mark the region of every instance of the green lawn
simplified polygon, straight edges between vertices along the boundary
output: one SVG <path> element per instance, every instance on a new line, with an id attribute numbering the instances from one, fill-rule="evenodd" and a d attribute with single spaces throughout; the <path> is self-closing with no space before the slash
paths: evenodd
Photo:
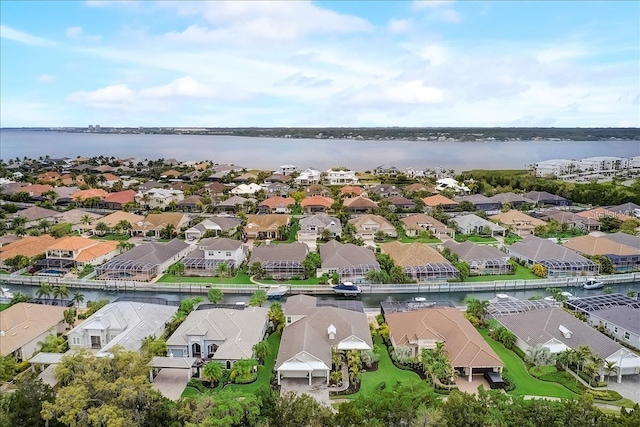
<path id="1" fill-rule="evenodd" d="M 539 380 L 531 376 L 526 369 L 524 363 L 514 352 L 507 349 L 500 343 L 489 337 L 487 329 L 479 329 L 480 333 L 501 359 L 512 376 L 516 384 L 516 389 L 508 393 L 515 395 L 524 395 L 543 396 L 563 398 L 573 398 L 578 396 L 573 393 L 560 384 L 547 382 Z"/>
<path id="2" fill-rule="evenodd" d="M 508 234 L 504 239 L 504 244 L 509 245 L 518 242 L 522 240 L 522 237 L 518 236 L 514 234 Z"/>
<path id="3" fill-rule="evenodd" d="M 181 395 L 181 397 L 195 397 L 201 394 L 197 389 L 189 386 L 187 386 Z"/>
<path id="4" fill-rule="evenodd" d="M 533 280 L 540 279 L 540 277 L 536 276 L 527 268 L 522 266 L 518 266 L 514 275 L 499 275 L 477 276 L 468 277 L 464 282 L 483 282 L 488 281 L 511 280 Z"/>
<path id="5" fill-rule="evenodd" d="M 497 240 L 493 237 L 488 236 L 472 235 L 456 234 L 455 237 L 455 241 L 459 242 L 470 241 L 476 243 L 497 243 Z"/>
<path id="6" fill-rule="evenodd" d="M 2 311 L 8 308 L 11 305 L 8 303 L 0 303 L 0 311 Z"/>
<path id="7" fill-rule="evenodd" d="M 403 234 L 403 236 L 399 236 L 398 239 L 389 239 L 384 242 L 391 242 L 397 240 L 401 242 L 402 243 L 441 243 L 441 240 L 436 238 L 409 237 Z"/>
<path id="8" fill-rule="evenodd" d="M 233 392 L 246 395 L 252 395 L 259 389 L 264 386 L 268 386 L 270 382 L 281 340 L 281 334 L 277 333 L 274 333 L 266 340 L 269 345 L 269 353 L 265 360 L 264 365 L 258 367 L 258 379 L 254 382 L 250 384 L 246 384 L 242 385 L 234 384 L 227 385 L 222 392 Z"/>
<path id="9" fill-rule="evenodd" d="M 8 271 L 4 270 L 0 270 L 0 274 L 10 274 Z"/>
<path id="10" fill-rule="evenodd" d="M 360 389 L 358 392 L 350 395 L 336 396 L 335 399 L 351 399 L 361 395 L 371 395 L 377 393 L 376 386 L 382 382 L 386 382 L 387 386 L 392 386 L 397 382 L 401 382 L 405 384 L 419 383 L 423 380 L 414 372 L 400 369 L 393 365 L 386 347 L 383 343 L 381 337 L 375 337 L 374 341 L 380 348 L 381 352 L 377 370 L 372 372 L 366 372 L 362 374 L 362 381 Z"/>
<path id="11" fill-rule="evenodd" d="M 268 284 L 296 285 L 318 285 L 320 282 L 320 278 L 316 277 L 311 278 L 302 280 L 274 280 L 256 279 L 258 282 Z"/>
<path id="12" fill-rule="evenodd" d="M 163 275 L 156 283 L 197 283 L 220 284 L 250 284 L 251 282 L 248 274 L 244 272 L 238 272 L 236 276 L 232 277 L 226 277 L 222 278 L 218 277 L 202 277 L 180 276 L 176 276 L 169 274 Z"/>
<path id="13" fill-rule="evenodd" d="M 91 239 L 100 240 L 117 240 L 115 241 L 128 240 L 131 236 L 128 234 L 109 234 L 107 235 L 100 236 L 96 235 L 92 236 Z"/>

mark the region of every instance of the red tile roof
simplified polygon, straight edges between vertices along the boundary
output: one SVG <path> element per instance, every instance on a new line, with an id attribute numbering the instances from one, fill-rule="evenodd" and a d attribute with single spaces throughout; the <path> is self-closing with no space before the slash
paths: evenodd
<path id="1" fill-rule="evenodd" d="M 329 208 L 333 205 L 334 199 L 328 197 L 324 197 L 319 195 L 304 198 L 301 202 L 301 207 L 314 206 L 323 206 Z"/>
<path id="2" fill-rule="evenodd" d="M 136 192 L 130 189 L 122 191 L 119 192 L 109 193 L 104 197 L 103 202 L 108 203 L 116 203 L 123 204 L 133 202 L 135 198 Z"/>

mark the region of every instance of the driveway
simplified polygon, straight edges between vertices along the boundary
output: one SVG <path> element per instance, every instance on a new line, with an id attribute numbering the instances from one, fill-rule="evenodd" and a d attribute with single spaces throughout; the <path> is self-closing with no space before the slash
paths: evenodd
<path id="1" fill-rule="evenodd" d="M 467 376 L 461 376 L 456 378 L 456 384 L 461 392 L 466 392 L 472 394 L 477 393 L 478 388 L 481 384 L 485 390 L 490 390 L 490 386 L 483 376 L 477 375 L 472 376 L 472 382 L 469 382 Z"/>
<path id="2" fill-rule="evenodd" d="M 189 380 L 187 377 L 187 369 L 162 368 L 154 379 L 152 386 L 164 396 L 174 401 L 179 399 Z"/>
<path id="3" fill-rule="evenodd" d="M 283 378 L 281 381 L 281 394 L 291 391 L 299 395 L 306 394 L 312 397 L 320 403 L 330 407 L 332 402 L 329 398 L 329 390 L 326 384 L 326 378 L 313 378 L 311 387 L 308 383 L 308 378 Z"/>
<path id="4" fill-rule="evenodd" d="M 609 388 L 616 391 L 622 395 L 622 396 L 640 404 L 640 374 L 634 375 L 623 375 L 621 383 L 616 383 L 616 376 L 611 376 L 609 383 Z M 606 382 L 606 376 L 605 379 Z"/>

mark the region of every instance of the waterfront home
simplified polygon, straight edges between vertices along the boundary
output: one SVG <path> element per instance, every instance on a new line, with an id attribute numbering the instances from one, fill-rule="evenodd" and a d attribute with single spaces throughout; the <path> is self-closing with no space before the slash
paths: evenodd
<path id="1" fill-rule="evenodd" d="M 281 174 L 281 173 L 276 172 L 265 178 L 263 186 L 269 184 L 280 184 L 286 186 L 288 191 L 289 186 L 284 183 L 286 183 L 292 180 L 291 176 Z"/>
<path id="2" fill-rule="evenodd" d="M 456 180 L 452 178 L 441 178 L 436 181 L 436 190 L 441 191 L 448 189 L 453 190 L 456 194 L 463 193 L 467 193 L 471 190 L 463 184 L 461 184 Z"/>
<path id="3" fill-rule="evenodd" d="M 399 172 L 398 168 L 392 165 L 387 164 L 383 164 L 383 165 L 378 166 L 373 170 L 373 174 L 376 175 L 381 175 L 396 176 Z"/>
<path id="4" fill-rule="evenodd" d="M 618 214 L 622 214 L 626 216 L 640 218 L 640 205 L 634 203 L 628 202 L 630 203 L 625 203 L 620 205 L 608 207 L 607 210 L 614 213 Z"/>
<path id="5" fill-rule="evenodd" d="M 291 213 L 291 209 L 296 203 L 295 199 L 287 197 L 274 196 L 266 199 L 258 205 L 259 212 L 267 213 L 282 214 L 286 214 Z"/>
<path id="6" fill-rule="evenodd" d="M 531 191 L 523 194 L 524 197 L 533 201 L 536 205 L 540 206 L 544 206 L 548 205 L 553 206 L 568 206 L 572 204 L 572 202 L 566 198 L 543 191 Z"/>
<path id="7" fill-rule="evenodd" d="M 458 207 L 459 203 L 444 196 L 439 194 L 435 195 L 429 196 L 422 199 L 424 203 L 427 210 L 430 210 L 440 205 L 442 206 L 444 210 L 454 210 Z"/>
<path id="8" fill-rule="evenodd" d="M 275 365 L 278 385 L 288 378 L 307 378 L 310 386 L 314 378 L 324 378 L 328 385 L 332 362 L 332 351 L 337 350 L 343 351 L 356 350 L 360 351 L 374 349 L 366 313 L 328 306 L 318 306 L 316 298 L 305 295 L 298 295 L 288 298 L 285 308 L 286 325 L 282 333 L 282 337 Z"/>
<path id="9" fill-rule="evenodd" d="M 613 362 L 618 368 L 617 372 L 611 372 L 616 375 L 619 383 L 624 375 L 635 375 L 640 373 L 640 356 L 625 348 L 597 330 L 558 307 L 533 309 L 523 312 L 508 314 L 504 313 L 494 316 L 499 323 L 517 336 L 516 345 L 525 353 L 528 349 L 539 345 L 548 348 L 553 355 L 569 349 L 575 349 L 581 346 L 587 346 L 598 356 L 607 361 Z M 604 370 L 600 369 L 601 380 L 604 379 Z"/>
<path id="10" fill-rule="evenodd" d="M 190 217 L 183 213 L 169 212 L 162 213 L 155 213 L 149 214 L 142 220 L 132 223 L 131 234 L 133 235 L 160 237 L 161 232 L 164 230 L 171 229 L 173 234 L 177 234 L 181 229 L 183 227 L 188 225 L 190 221 Z"/>
<path id="11" fill-rule="evenodd" d="M 513 244 L 507 247 L 507 253 L 512 257 L 525 262 L 526 266 L 530 267 L 535 264 L 540 264 L 546 268 L 547 277 L 551 278 L 556 277 L 586 276 L 597 275 L 599 271 L 599 265 L 572 250 L 557 244 L 550 240 L 531 235 L 526 237 L 521 241 Z"/>
<path id="12" fill-rule="evenodd" d="M 319 251 L 321 258 L 321 266 L 317 272 L 318 277 L 324 274 L 332 275 L 338 273 L 339 282 L 366 283 L 366 274 L 370 271 L 380 271 L 380 265 L 376 259 L 374 251 L 366 247 L 358 246 L 349 243 L 345 244 L 332 240 L 320 246 Z"/>
<path id="13" fill-rule="evenodd" d="M 76 192 L 71 196 L 73 201 L 78 204 L 82 204 L 87 201 L 96 200 L 99 202 L 103 200 L 108 194 L 105 190 L 101 189 L 88 189 L 84 190 L 80 190 Z M 97 205 L 100 203 L 96 203 L 96 207 Z"/>
<path id="14" fill-rule="evenodd" d="M 221 363 L 224 369 L 230 369 L 237 360 L 256 358 L 253 349 L 254 345 L 261 341 L 265 335 L 269 322 L 267 308 L 257 307 L 244 307 L 240 308 L 216 308 L 192 311 L 167 341 L 167 345 L 169 357 L 195 357 Z"/>
<path id="15" fill-rule="evenodd" d="M 13 356 L 19 362 L 30 359 L 38 351 L 42 342 L 51 334 L 55 335 L 63 333 L 65 329 L 64 312 L 67 307 L 22 302 L 11 306 L 0 312 L 0 330 L 2 334 L 0 341 L 0 356 Z"/>
<path id="16" fill-rule="evenodd" d="M 283 175 L 288 176 L 298 171 L 297 167 L 295 165 L 291 164 L 284 164 L 286 165 L 281 165 L 278 170 L 278 174 L 279 173 Z"/>
<path id="17" fill-rule="evenodd" d="M 515 210 L 510 210 L 510 211 L 497 214 L 489 217 L 490 220 L 497 222 L 515 234 L 522 237 L 533 234 L 536 227 L 546 225 L 545 221 L 532 217 L 522 212 Z"/>
<path id="18" fill-rule="evenodd" d="M 438 344 L 442 344 L 446 355 L 452 367 L 463 374 L 471 383 L 474 375 L 481 376 L 486 372 L 502 372 L 504 364 L 498 356 L 466 317 L 462 311 L 456 308 L 448 307 L 430 308 L 391 313 L 385 313 L 384 317 L 389 329 L 389 338 L 394 348 L 398 351 L 400 347 L 409 348 L 412 357 L 420 358 L 423 349 L 435 350 Z"/>
<path id="19" fill-rule="evenodd" d="M 457 255 L 460 261 L 466 262 L 469 266 L 471 275 L 499 275 L 510 274 L 513 268 L 509 261 L 509 255 L 489 245 L 479 245 L 469 241 L 458 243 L 452 240 L 449 240 L 441 245 Z"/>
<path id="20" fill-rule="evenodd" d="M 344 207 L 348 209 L 351 213 L 362 213 L 377 208 L 378 204 L 372 200 L 366 197 L 362 196 L 357 196 L 344 199 L 343 203 Z"/>
<path id="21" fill-rule="evenodd" d="M 245 210 L 250 209 L 257 203 L 257 199 L 249 197 L 250 198 L 246 198 L 239 196 L 232 196 L 225 200 L 221 201 L 215 206 L 215 210 L 218 212 L 237 213 L 247 211 Z"/>
<path id="22" fill-rule="evenodd" d="M 9 215 L 9 219 L 5 222 L 10 226 L 15 218 L 23 218 L 25 222 L 21 227 L 27 229 L 40 227 L 40 221 L 46 221 L 50 224 L 55 223 L 55 216 L 60 212 L 53 210 L 44 208 L 37 206 L 32 206 L 25 209 Z"/>
<path id="23" fill-rule="evenodd" d="M 8 267 L 6 261 L 18 255 L 22 255 L 31 258 L 43 255 L 48 247 L 55 242 L 55 238 L 47 234 L 37 236 L 27 236 L 8 244 L 0 247 L 0 267 Z"/>
<path id="24" fill-rule="evenodd" d="M 456 198 L 456 201 L 460 203 L 464 201 L 470 202 L 476 210 L 480 210 L 484 211 L 488 213 L 495 213 L 499 212 L 502 204 L 498 201 L 480 194 L 474 194 L 472 195 L 468 195 Z"/>
<path id="25" fill-rule="evenodd" d="M 452 236 L 455 232 L 453 230 L 444 224 L 428 215 L 420 213 L 401 218 L 400 220 L 407 236 L 412 237 L 416 237 L 420 235 L 420 233 L 424 231 L 432 233 L 435 237 L 439 238 L 443 235 L 448 235 Z"/>
<path id="26" fill-rule="evenodd" d="M 490 234 L 492 237 L 498 234 L 505 235 L 507 229 L 495 223 L 484 219 L 474 214 L 465 214 L 467 215 L 455 216 L 450 219 L 458 228 L 458 232 L 464 234 L 480 234 L 484 233 L 486 227 L 490 230 Z"/>
<path id="27" fill-rule="evenodd" d="M 607 257 L 611 262 L 617 272 L 627 272 L 640 270 L 640 249 L 632 246 L 634 239 L 637 246 L 640 239 L 636 236 L 633 236 L 620 233 L 627 244 L 623 244 L 616 240 L 617 236 L 609 235 L 603 233 L 595 232 L 588 235 L 580 236 L 568 239 L 563 245 L 565 247 L 587 256 L 600 255 Z M 624 238 L 628 236 L 628 239 Z"/>
<path id="28" fill-rule="evenodd" d="M 566 224 L 570 228 L 574 228 L 582 230 L 591 231 L 600 230 L 600 224 L 598 220 L 591 218 L 577 215 L 576 213 L 557 209 L 548 209 L 542 213 L 542 218 L 546 221 L 553 219 L 557 221 L 561 224 Z"/>
<path id="29" fill-rule="evenodd" d="M 504 193 L 499 193 L 489 198 L 492 201 L 498 203 L 502 206 L 507 204 L 516 209 L 525 204 L 535 205 L 534 201 L 525 197 L 522 195 L 511 192 Z"/>
<path id="30" fill-rule="evenodd" d="M 247 238 L 254 239 L 280 239 L 291 221 L 290 215 L 282 214 L 267 214 L 265 215 L 247 215 L 246 224 L 244 227 L 244 233 Z"/>
<path id="31" fill-rule="evenodd" d="M 135 202 L 136 191 L 132 190 L 128 189 L 128 190 L 119 191 L 119 192 L 108 193 L 102 200 L 101 206 L 106 209 L 121 210 L 125 204 Z"/>
<path id="32" fill-rule="evenodd" d="M 220 264 L 226 264 L 228 273 L 240 267 L 247 257 L 247 250 L 241 241 L 224 238 L 206 238 L 199 241 L 197 248 L 185 256 L 182 262 L 185 267 L 185 275 L 198 276 L 216 276 L 220 274 Z"/>
<path id="33" fill-rule="evenodd" d="M 345 185 L 343 184 L 357 185 L 359 182 L 356 172 L 347 169 L 339 168 L 330 169 L 325 172 L 325 182 L 329 185 Z"/>
<path id="34" fill-rule="evenodd" d="M 293 277 L 305 277 L 305 272 L 303 263 L 309 251 L 308 247 L 305 243 L 296 242 L 292 243 L 270 244 L 269 243 L 253 248 L 249 262 L 249 266 L 256 262 L 260 263 L 265 274 L 273 278 L 286 279 Z"/>
<path id="35" fill-rule="evenodd" d="M 234 195 L 247 196 L 252 196 L 263 188 L 260 185 L 253 183 L 250 184 L 241 184 L 231 190 L 230 193 Z"/>
<path id="36" fill-rule="evenodd" d="M 369 195 L 376 195 L 382 198 L 388 198 L 398 196 L 401 194 L 400 188 L 395 185 L 389 184 L 377 184 L 379 185 L 374 185 L 368 188 L 367 193 Z"/>
<path id="37" fill-rule="evenodd" d="M 410 279 L 418 282 L 437 281 L 451 279 L 455 279 L 459 277 L 459 271 L 454 267 L 452 263 L 445 258 L 435 249 L 426 244 L 417 243 L 404 244 L 394 240 L 393 242 L 380 244 L 380 251 L 390 256 L 394 263 L 402 268 L 404 272 Z"/>
<path id="38" fill-rule="evenodd" d="M 319 184 L 321 179 L 321 175 L 320 171 L 310 168 L 304 169 L 306 170 L 301 171 L 299 175 L 294 179 L 296 184 L 300 186 L 305 185 L 310 185 Z"/>
<path id="39" fill-rule="evenodd" d="M 101 234 L 102 232 L 97 231 L 96 228 L 97 224 L 104 223 L 108 228 L 111 233 L 117 231 L 121 232 L 124 230 L 117 230 L 122 223 L 127 222 L 131 225 L 144 220 L 144 216 L 122 211 L 116 211 L 116 212 L 94 220 L 89 224 L 80 223 L 75 227 L 82 232 L 87 232 L 93 234 Z"/>
<path id="40" fill-rule="evenodd" d="M 78 236 L 68 236 L 55 240 L 46 250 L 46 258 L 36 262 L 34 266 L 40 273 L 56 275 L 61 275 L 66 273 L 72 268 L 82 268 L 85 264 L 97 265 L 109 260 L 119 254 L 118 245 L 118 241 L 101 241 Z"/>
<path id="41" fill-rule="evenodd" d="M 323 230 L 327 229 L 331 238 L 341 237 L 342 233 L 342 227 L 339 219 L 323 213 L 318 213 L 314 215 L 303 217 L 299 222 L 300 227 L 299 234 L 302 233 L 310 236 L 315 240 L 319 239 L 322 236 Z"/>
<path id="42" fill-rule="evenodd" d="M 82 348 L 94 350 L 97 357 L 109 356 L 113 347 L 119 346 L 128 351 L 139 351 L 142 346 L 144 339 L 150 336 L 160 337 L 164 332 L 166 323 L 168 323 L 177 311 L 177 307 L 175 306 L 123 301 L 106 304 L 83 322 L 67 333 L 68 341 L 70 349 Z"/>
<path id="43" fill-rule="evenodd" d="M 356 237 L 361 239 L 369 244 L 373 244 L 376 233 L 380 232 L 389 237 L 397 237 L 397 231 L 391 223 L 380 215 L 366 214 L 368 215 L 363 215 L 350 219 L 349 222 L 355 227 L 356 233 Z"/>
<path id="44" fill-rule="evenodd" d="M 201 239 L 206 235 L 212 235 L 219 236 L 223 234 L 230 236 L 234 235 L 241 224 L 241 220 L 235 217 L 223 216 L 225 217 L 217 216 L 211 216 L 185 231 L 185 239 L 188 241 Z"/>
<path id="45" fill-rule="evenodd" d="M 164 209 L 170 206 L 172 202 L 176 204 L 184 199 L 184 195 L 183 191 L 170 189 L 158 188 L 153 188 L 145 192 L 140 191 L 136 194 L 135 199 L 136 203 L 149 209 Z"/>
<path id="46" fill-rule="evenodd" d="M 325 212 L 331 209 L 334 203 L 334 199 L 328 197 L 324 197 L 319 195 L 314 196 L 306 197 L 300 203 L 305 213 L 310 213 Z"/>
<path id="47" fill-rule="evenodd" d="M 151 242 L 144 243 L 110 260 L 96 268 L 96 278 L 107 280 L 149 281 L 157 275 L 163 274 L 170 266 L 183 258 L 190 251 L 190 246 L 182 240 L 174 239 L 167 243 Z"/>

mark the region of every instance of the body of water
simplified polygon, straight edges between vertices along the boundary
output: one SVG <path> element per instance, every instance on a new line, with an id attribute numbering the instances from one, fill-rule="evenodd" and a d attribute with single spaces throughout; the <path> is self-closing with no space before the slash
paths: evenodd
<path id="1" fill-rule="evenodd" d="M 138 159 L 174 158 L 181 161 L 198 160 L 211 160 L 217 163 L 230 163 L 251 168 L 276 169 L 283 164 L 294 164 L 300 168 L 312 167 L 323 170 L 336 166 L 345 166 L 360 171 L 372 169 L 381 164 L 392 164 L 399 168 L 414 167 L 427 168 L 442 167 L 459 171 L 475 168 L 492 169 L 523 169 L 529 164 L 555 158 L 574 159 L 595 156 L 631 157 L 640 155 L 640 144 L 636 141 L 525 141 L 453 142 L 399 141 L 370 141 L 311 139 L 290 139 L 226 136 L 108 134 L 66 133 L 17 130 L 0 130 L 0 158 L 6 160 L 17 157 L 37 158 L 48 155 L 53 158 L 85 156 L 134 157 Z"/>

